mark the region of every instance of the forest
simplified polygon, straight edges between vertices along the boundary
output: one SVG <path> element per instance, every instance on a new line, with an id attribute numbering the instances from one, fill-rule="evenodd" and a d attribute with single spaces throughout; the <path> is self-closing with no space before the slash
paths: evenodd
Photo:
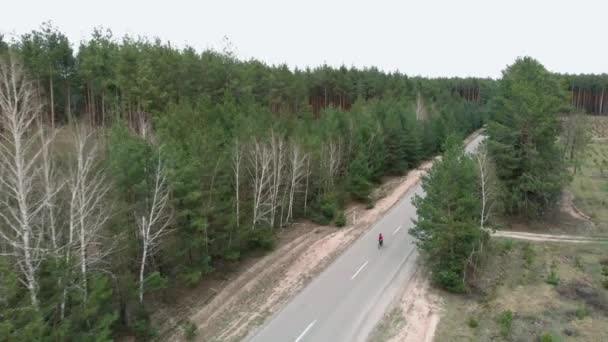
<path id="1" fill-rule="evenodd" d="M 49 23 L 10 42 L 0 35 L 0 109 L 1 113 L 0 170 L 0 269 L 0 340 L 103 341 L 123 336 L 136 336 L 140 341 L 155 337 L 148 300 L 169 304 L 181 287 L 194 286 L 212 272 L 223 272 L 252 254 L 273 249 L 276 233 L 298 220 L 310 220 L 320 224 L 345 225 L 344 206 L 355 200 L 373 208 L 370 192 L 386 176 L 402 174 L 445 150 L 452 151 L 451 164 L 460 164 L 455 143 L 494 118 L 493 111 L 506 111 L 494 101 L 499 87 L 497 80 L 470 78 L 429 79 L 371 68 L 321 66 L 301 69 L 236 58 L 228 41 L 222 51 L 181 48 L 154 38 L 114 37 L 109 30 L 99 29 L 77 46 Z M 605 76 L 559 76 L 559 89 L 570 90 L 576 107 L 597 114 L 606 114 Z M 568 108 L 567 98 L 551 109 Z M 501 136 L 500 126 L 495 126 L 493 135 Z M 463 173 L 473 167 L 465 162 Z"/>
<path id="2" fill-rule="evenodd" d="M 345 223 L 344 208 L 352 200 L 374 205 L 369 193 L 386 175 L 400 175 L 441 151 L 447 134 L 465 135 L 482 126 L 495 82 L 488 79 L 430 79 L 383 72 L 375 68 L 320 67 L 302 70 L 237 59 L 230 50 L 200 52 L 145 38 L 114 38 L 110 31 L 99 29 L 77 47 L 53 26 L 45 25 L 13 41 L 0 40 L 2 133 L 0 148 L 3 199 L 0 214 L 1 311 L 0 334 L 2 340 L 107 340 L 130 335 L 142 340 L 153 338 L 148 300 L 170 303 L 180 287 L 194 286 L 212 272 L 223 272 L 252 253 L 273 249 L 275 234 L 299 219 L 340 226 Z"/>

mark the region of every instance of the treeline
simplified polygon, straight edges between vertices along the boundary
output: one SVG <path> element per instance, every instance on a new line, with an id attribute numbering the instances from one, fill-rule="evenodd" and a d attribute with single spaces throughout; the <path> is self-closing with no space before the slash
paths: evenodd
<path id="1" fill-rule="evenodd" d="M 107 33 L 96 31 L 90 41 L 82 43 L 75 55 L 66 37 L 48 25 L 10 44 L 0 43 L 4 53 L 0 76 L 2 108 L 1 172 L 0 243 L 2 275 L 0 279 L 0 340 L 107 340 L 123 333 L 145 339 L 154 336 L 145 299 L 170 303 L 180 287 L 195 285 L 210 272 L 221 272 L 254 251 L 272 249 L 276 232 L 296 220 L 309 219 L 322 224 L 345 225 L 344 207 L 352 199 L 374 206 L 369 194 L 384 175 L 399 175 L 443 150 L 447 135 L 463 137 L 483 124 L 494 83 L 486 80 L 425 79 L 367 69 L 321 67 L 313 70 L 291 71 L 284 66 L 272 67 L 256 61 L 240 61 L 227 52 L 180 50 L 154 40 L 124 38 L 119 44 Z"/>
<path id="2" fill-rule="evenodd" d="M 587 113 L 597 115 L 604 115 L 608 114 L 608 74 L 594 75 L 586 74 L 576 75 L 569 75 L 560 75 L 563 83 L 565 83 L 570 95 L 570 103 L 574 108 Z"/>
<path id="3" fill-rule="evenodd" d="M 270 66 L 256 60 L 241 61 L 234 57 L 228 41 L 223 51 L 206 50 L 200 53 L 189 47 L 181 49 L 157 39 L 127 37 L 116 39 L 109 30 L 96 29 L 88 41 L 81 42 L 77 48 L 62 33 L 48 23 L 12 42 L 0 42 L 0 49 L 11 48 L 19 53 L 32 79 L 36 81 L 41 95 L 45 100 L 51 126 L 56 121 L 65 123 L 70 115 L 86 115 L 89 120 L 97 124 L 106 124 L 117 115 L 128 118 L 135 122 L 138 115 L 164 111 L 170 103 L 186 101 L 195 102 L 204 94 L 214 104 L 221 103 L 226 95 L 232 96 L 238 104 L 258 104 L 275 113 L 299 113 L 308 111 L 319 114 L 322 109 L 332 106 L 347 111 L 357 99 L 369 100 L 375 98 L 396 97 L 413 99 L 419 92 L 427 100 L 444 100 L 455 92 L 472 101 L 486 100 L 491 97 L 494 81 L 487 79 L 438 79 L 410 78 L 400 73 L 384 73 L 373 67 L 364 69 L 342 67 L 333 68 L 326 65 L 314 68 L 290 70 L 286 65 Z"/>

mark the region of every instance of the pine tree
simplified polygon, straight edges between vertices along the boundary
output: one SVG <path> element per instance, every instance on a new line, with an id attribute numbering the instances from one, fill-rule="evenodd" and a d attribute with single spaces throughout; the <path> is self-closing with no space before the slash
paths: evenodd
<path id="1" fill-rule="evenodd" d="M 356 199 L 365 201 L 369 200 L 369 196 L 371 189 L 371 184 L 369 180 L 371 177 L 371 172 L 368 163 L 367 156 L 361 151 L 359 151 L 352 162 L 351 162 L 348 170 L 349 174 L 349 191 Z"/>
<path id="2" fill-rule="evenodd" d="M 407 144 L 409 138 L 408 135 L 401 130 L 393 128 L 387 128 L 387 131 L 385 135 L 386 154 L 385 163 L 385 168 L 388 174 L 400 175 L 407 170 L 409 163 L 408 164 L 409 150 Z"/>
<path id="3" fill-rule="evenodd" d="M 542 215 L 548 207 L 554 204 L 567 177 L 565 166 L 556 143 L 559 130 L 557 114 L 564 101 L 562 90 L 554 75 L 550 74 L 539 62 L 526 56 L 504 70 L 497 97 L 493 107 L 495 118 L 490 122 L 488 131 L 489 139 L 488 145 L 497 166 L 497 175 L 505 186 L 504 204 L 509 213 L 536 216 Z"/>
<path id="4" fill-rule="evenodd" d="M 415 238 L 417 246 L 432 272 L 432 278 L 439 285 L 450 291 L 460 292 L 465 289 L 464 273 L 468 263 L 468 259 L 472 252 L 477 249 L 486 237 L 486 233 L 480 229 L 479 220 L 480 201 L 477 191 L 477 175 L 474 162 L 470 157 L 465 155 L 459 139 L 449 138 L 446 144 L 446 150 L 442 160 L 436 163 L 430 173 L 423 178 L 422 186 L 427 197 L 416 196 L 413 202 L 417 208 L 418 218 L 410 232 Z"/>
<path id="5" fill-rule="evenodd" d="M 418 131 L 420 126 L 417 122 L 410 122 L 408 121 L 407 125 L 406 130 L 402 138 L 403 143 L 403 149 L 405 152 L 405 160 L 407 163 L 407 167 L 411 169 L 416 167 L 420 161 L 424 158 L 421 137 Z"/>

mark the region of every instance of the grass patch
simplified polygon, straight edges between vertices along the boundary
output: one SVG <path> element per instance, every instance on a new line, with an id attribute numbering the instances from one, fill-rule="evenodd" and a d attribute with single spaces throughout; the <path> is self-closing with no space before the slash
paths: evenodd
<path id="1" fill-rule="evenodd" d="M 513 248 L 513 239 L 508 238 L 503 240 L 502 239 L 501 244 L 503 253 L 509 253 Z"/>
<path id="2" fill-rule="evenodd" d="M 187 341 L 194 341 L 198 334 L 198 329 L 196 325 L 191 321 L 187 321 L 184 325 L 183 327 L 184 331 L 184 337 L 185 337 Z"/>
<path id="3" fill-rule="evenodd" d="M 525 242 L 522 249 L 523 251 L 523 260 L 524 258 L 526 268 L 530 268 L 534 262 L 535 252 L 533 245 L 531 243 Z"/>
<path id="4" fill-rule="evenodd" d="M 477 273 L 473 291 L 467 295 L 456 295 L 444 293 L 444 311 L 436 333 L 436 341 L 538 341 L 545 335 L 550 335 L 553 341 L 581 341 L 585 342 L 608 341 L 608 291 L 602 288 L 603 266 L 600 262 L 605 257 L 608 244 L 583 244 L 530 243 L 515 240 L 509 253 L 504 254 L 504 240 L 497 239 L 490 242 L 487 248 L 487 255 Z M 558 279 L 557 285 L 549 284 L 551 268 Z"/>
<path id="5" fill-rule="evenodd" d="M 551 285 L 556 286 L 559 284 L 560 279 L 557 273 L 557 265 L 555 261 L 553 263 L 552 261 L 550 272 L 548 277 L 547 278 L 546 282 Z"/>
<path id="6" fill-rule="evenodd" d="M 477 319 L 473 318 L 469 318 L 468 322 L 467 322 L 469 327 L 473 329 L 477 328 L 479 325 L 479 321 Z"/>
<path id="7" fill-rule="evenodd" d="M 574 258 L 574 263 L 576 268 L 582 271 L 584 271 L 584 267 L 581 259 L 579 255 L 576 255 Z"/>
<path id="8" fill-rule="evenodd" d="M 538 340 L 540 342 L 559 342 L 563 340 L 556 335 L 552 333 L 546 332 L 541 335 Z"/>
<path id="9" fill-rule="evenodd" d="M 340 212 L 339 212 L 335 219 L 335 222 L 334 222 L 337 227 L 344 227 L 346 224 L 346 217 L 344 212 L 342 211 Z"/>
<path id="10" fill-rule="evenodd" d="M 506 338 L 510 335 L 513 321 L 513 312 L 509 310 L 504 310 L 497 318 L 497 322 L 499 325 L 500 329 L 500 333 L 502 337 Z"/>
<path id="11" fill-rule="evenodd" d="M 590 314 L 584 305 L 581 305 L 576 311 L 576 317 L 580 320 L 581 320 L 588 316 Z"/>

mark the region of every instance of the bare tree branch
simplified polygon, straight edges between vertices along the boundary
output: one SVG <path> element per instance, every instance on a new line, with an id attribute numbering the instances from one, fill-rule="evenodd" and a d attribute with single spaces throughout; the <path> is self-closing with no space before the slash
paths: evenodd
<path id="1" fill-rule="evenodd" d="M 159 245 L 161 237 L 169 232 L 168 228 L 171 222 L 172 214 L 169 209 L 170 191 L 167 182 L 166 174 L 159 155 L 155 172 L 155 182 L 151 201 L 149 207 L 145 213 L 137 221 L 142 247 L 142 254 L 140 262 L 139 285 L 139 301 L 143 304 L 145 266 L 147 258 L 155 253 Z"/>
<path id="2" fill-rule="evenodd" d="M 75 160 L 71 168 L 68 183 L 70 195 L 69 216 L 69 235 L 68 242 L 74 251 L 78 253 L 78 264 L 81 275 L 81 285 L 84 293 L 85 301 L 87 296 L 87 284 L 88 274 L 91 268 L 101 263 L 112 251 L 111 245 L 100 243 L 105 240 L 103 229 L 110 216 L 110 211 L 105 202 L 105 198 L 109 190 L 109 186 L 102 171 L 97 164 L 98 155 L 99 151 L 92 132 L 83 126 L 75 128 L 75 149 L 74 154 Z M 71 251 L 68 251 L 67 260 L 71 260 Z"/>
<path id="3" fill-rule="evenodd" d="M 40 159 L 41 151 L 35 127 L 35 120 L 40 117 L 42 105 L 36 100 L 34 86 L 25 77 L 21 66 L 10 53 L 7 59 L 0 61 L 0 126 L 3 130 L 0 142 L 0 161 L 3 171 L 2 184 L 4 193 L 1 199 L 3 212 L 0 216 L 3 222 L 0 236 L 11 250 L 5 253 L 14 255 L 17 266 L 23 276 L 21 280 L 28 290 L 32 306 L 39 308 L 38 293 L 39 288 L 37 270 L 45 256 L 46 251 L 41 246 L 44 236 L 42 220 L 39 214 L 48 200 L 34 188 L 39 181 Z M 47 144 L 43 139 L 43 146 Z"/>

